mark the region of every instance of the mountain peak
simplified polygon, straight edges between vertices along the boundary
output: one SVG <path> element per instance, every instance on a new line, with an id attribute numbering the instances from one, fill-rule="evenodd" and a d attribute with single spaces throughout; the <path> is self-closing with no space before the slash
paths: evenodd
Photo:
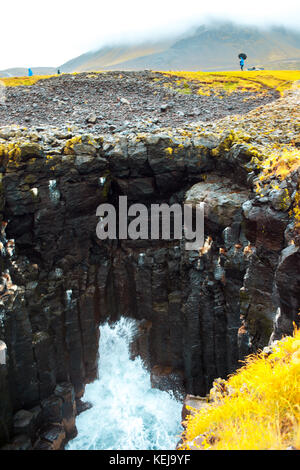
<path id="1" fill-rule="evenodd" d="M 227 22 L 200 25 L 196 28 L 179 37 L 133 44 L 122 44 L 111 46 L 106 46 L 75 58 L 60 66 L 61 70 L 65 72 L 103 70 L 141 70 L 145 69 L 162 70 L 201 70 L 205 71 L 222 70 L 233 70 L 239 67 L 237 56 L 241 49 L 247 52 L 248 58 L 247 66 L 259 65 L 265 68 L 274 69 L 296 69 L 300 67 L 300 33 L 283 28 L 275 28 L 263 29 L 253 26 L 243 26 Z"/>

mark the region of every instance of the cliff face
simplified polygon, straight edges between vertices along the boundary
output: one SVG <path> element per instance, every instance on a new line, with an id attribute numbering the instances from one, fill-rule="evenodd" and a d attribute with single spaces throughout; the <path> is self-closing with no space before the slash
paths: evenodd
<path id="1" fill-rule="evenodd" d="M 253 159 L 255 154 L 250 144 L 235 142 L 228 133 L 134 134 L 126 136 L 76 136 L 43 128 L 34 133 L 17 129 L 6 132 L 1 145 L 2 178 L 1 187 L 1 259 L 0 338 L 7 346 L 7 363 L 0 366 L 0 443 L 12 441 L 11 448 L 59 448 L 75 431 L 75 414 L 86 383 L 97 377 L 98 325 L 108 319 L 115 320 L 123 315 L 139 319 L 139 333 L 133 346 L 133 354 L 140 354 L 152 372 L 153 384 L 163 387 L 166 381 L 196 396 L 207 393 L 214 379 L 234 371 L 244 355 L 267 344 L 271 335 L 275 338 L 291 332 L 299 310 L 299 289 L 300 253 L 297 238 L 289 245 L 294 230 L 286 207 L 274 207 L 274 199 L 260 197 L 253 190 L 257 169 Z M 183 241 L 120 240 L 102 241 L 96 237 L 96 207 L 103 202 L 117 203 L 119 195 L 128 195 L 128 202 L 161 203 L 206 202 L 205 233 L 209 238 L 204 249 L 199 252 L 185 250 Z M 297 189 L 297 170 L 286 183 L 290 195 Z"/>

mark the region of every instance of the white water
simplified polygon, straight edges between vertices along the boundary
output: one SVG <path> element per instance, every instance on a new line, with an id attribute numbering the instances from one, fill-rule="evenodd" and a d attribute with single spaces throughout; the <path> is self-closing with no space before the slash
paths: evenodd
<path id="1" fill-rule="evenodd" d="M 57 182 L 54 178 L 54 180 L 49 180 L 48 187 L 49 185 L 49 192 L 51 201 L 56 204 L 59 202 L 60 198 L 60 192 L 58 188 L 57 187 Z"/>
<path id="2" fill-rule="evenodd" d="M 78 434 L 67 446 L 67 450 L 163 450 L 174 449 L 179 439 L 179 435 L 182 429 L 180 424 L 182 404 L 174 399 L 169 393 L 151 388 L 149 373 L 145 369 L 140 358 L 130 361 L 129 345 L 134 332 L 135 324 L 134 320 L 122 318 L 112 326 L 106 324 L 100 327 L 100 350 L 99 377 L 93 384 L 87 384 L 83 400 L 92 403 L 93 407 L 78 416 L 76 422 Z"/>

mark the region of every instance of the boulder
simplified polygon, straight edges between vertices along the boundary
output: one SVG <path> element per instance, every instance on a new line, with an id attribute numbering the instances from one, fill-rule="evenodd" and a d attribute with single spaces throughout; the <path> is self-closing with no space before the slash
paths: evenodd
<path id="1" fill-rule="evenodd" d="M 249 191 L 238 187 L 234 187 L 228 178 L 211 177 L 204 181 L 196 184 L 192 188 L 187 191 L 185 198 L 185 204 L 191 204 L 195 207 L 198 203 L 205 202 L 205 218 L 212 223 L 225 228 L 225 227 L 229 226 L 236 220 L 241 219 L 242 205 L 249 198 Z"/>

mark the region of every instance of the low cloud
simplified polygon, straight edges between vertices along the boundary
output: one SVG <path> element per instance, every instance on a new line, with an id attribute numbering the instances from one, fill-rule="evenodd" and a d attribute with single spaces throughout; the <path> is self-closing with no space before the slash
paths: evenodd
<path id="1" fill-rule="evenodd" d="M 0 69 L 18 66 L 28 67 L 39 66 L 56 66 L 84 52 L 109 44 L 115 44 L 124 41 L 128 43 L 147 40 L 156 41 L 183 33 L 201 24 L 213 21 L 233 21 L 239 24 L 253 25 L 261 27 L 276 25 L 300 29 L 300 4 L 298 0 L 288 0 L 278 3 L 262 0 L 254 0 L 246 3 L 239 0 L 215 0 L 211 2 L 196 0 L 153 0 L 149 2 L 138 0 L 113 0 L 109 2 L 90 0 L 46 0 L 42 2 L 38 0 L 18 0 L 12 3 L 7 2 L 0 7 L 2 21 L 1 26 L 2 41 L 0 59 Z"/>

